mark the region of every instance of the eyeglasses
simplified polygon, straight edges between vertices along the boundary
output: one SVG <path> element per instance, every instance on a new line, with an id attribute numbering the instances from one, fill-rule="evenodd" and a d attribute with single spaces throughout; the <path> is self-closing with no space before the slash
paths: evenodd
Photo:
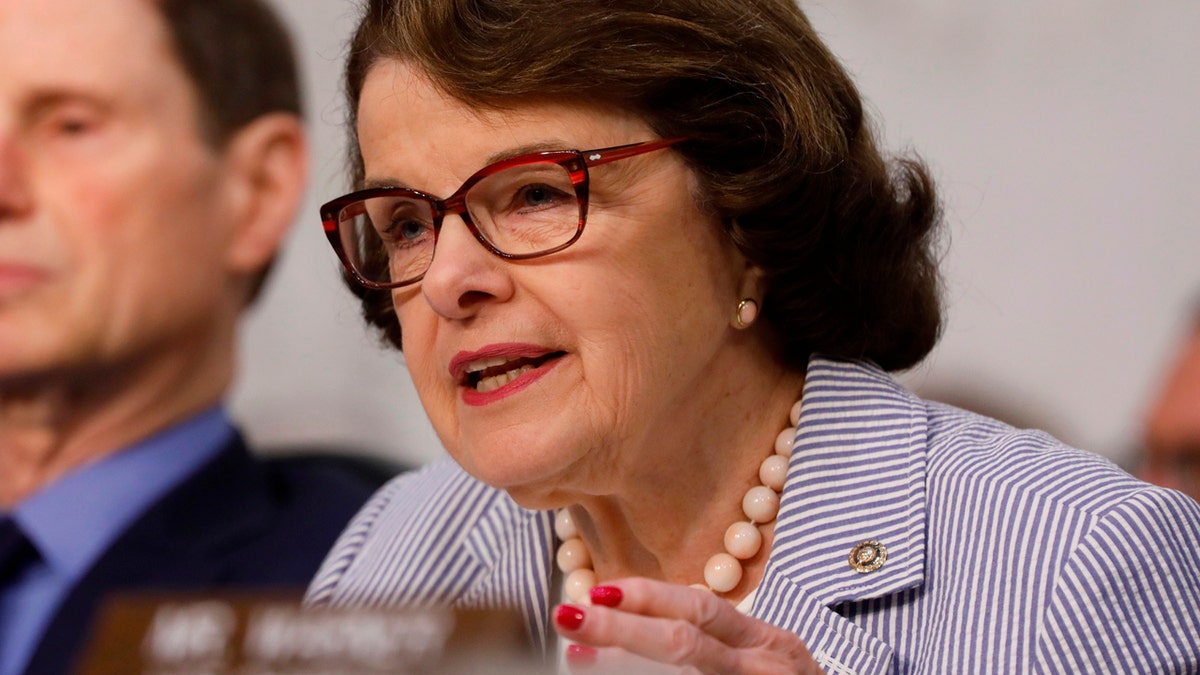
<path id="1" fill-rule="evenodd" d="M 369 288 L 395 288 L 419 282 L 430 266 L 445 215 L 458 213 L 474 237 L 492 254 L 508 260 L 522 260 L 548 255 L 565 249 L 580 238 L 586 221 L 589 189 L 589 168 L 670 147 L 686 139 L 670 138 L 586 151 L 564 150 L 529 153 L 490 164 L 474 174 L 449 198 L 439 199 L 413 189 L 398 187 L 382 187 L 360 190 L 331 201 L 320 207 L 324 230 L 339 259 L 357 282 Z"/>

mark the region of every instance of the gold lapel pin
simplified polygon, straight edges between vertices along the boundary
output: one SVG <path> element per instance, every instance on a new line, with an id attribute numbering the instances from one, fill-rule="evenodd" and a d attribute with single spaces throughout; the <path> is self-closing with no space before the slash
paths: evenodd
<path id="1" fill-rule="evenodd" d="M 860 573 L 866 574 L 878 570 L 887 560 L 887 548 L 881 543 L 874 540 L 868 540 L 858 544 L 851 549 L 848 559 L 851 568 Z"/>

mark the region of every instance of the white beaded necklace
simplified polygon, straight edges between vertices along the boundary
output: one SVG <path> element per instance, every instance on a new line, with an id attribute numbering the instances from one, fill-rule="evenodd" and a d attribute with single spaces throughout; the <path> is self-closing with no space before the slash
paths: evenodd
<path id="1" fill-rule="evenodd" d="M 785 480 L 800 413 L 800 400 L 791 407 L 789 418 L 791 425 L 779 433 L 775 442 L 774 453 L 762 462 L 759 469 L 759 478 L 762 484 L 750 488 L 743 499 L 743 512 L 748 520 L 735 522 L 726 531 L 724 537 L 725 551 L 711 556 L 704 567 L 704 583 L 692 585 L 721 594 L 733 590 L 741 580 L 743 573 L 741 561 L 754 557 L 762 547 L 762 536 L 757 526 L 773 521 L 778 513 L 780 496 Z M 592 567 L 591 556 L 568 511 L 565 507 L 556 513 L 555 532 L 562 541 L 556 556 L 558 568 L 565 574 L 564 594 L 573 603 L 588 604 L 590 591 L 599 581 Z"/>

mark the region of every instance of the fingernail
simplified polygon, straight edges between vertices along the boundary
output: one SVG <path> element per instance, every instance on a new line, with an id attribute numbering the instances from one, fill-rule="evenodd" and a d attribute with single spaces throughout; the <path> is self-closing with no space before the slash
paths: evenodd
<path id="1" fill-rule="evenodd" d="M 555 619 L 558 626 L 569 631 L 574 631 L 580 629 L 585 617 L 583 610 L 576 606 L 568 604 L 563 604 L 556 610 Z"/>
<path id="2" fill-rule="evenodd" d="M 617 607 L 621 602 L 623 598 L 622 590 L 614 586 L 596 586 L 591 589 L 590 593 L 590 597 L 593 604 L 609 607 Z"/>
<path id="3" fill-rule="evenodd" d="M 567 647 L 566 654 L 567 661 L 571 667 L 591 667 L 596 661 L 598 653 L 596 649 L 586 645 L 572 644 Z"/>

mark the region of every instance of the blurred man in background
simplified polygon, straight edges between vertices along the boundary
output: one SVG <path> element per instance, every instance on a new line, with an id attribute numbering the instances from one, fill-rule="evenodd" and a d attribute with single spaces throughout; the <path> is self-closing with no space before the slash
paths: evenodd
<path id="1" fill-rule="evenodd" d="M 1142 476 L 1146 480 L 1182 491 L 1200 502 L 1200 304 L 1198 304 L 1188 331 L 1183 337 L 1178 354 L 1172 363 L 1147 417 L 1144 432 L 1145 455 Z"/>
<path id="2" fill-rule="evenodd" d="M 67 672 L 100 598 L 117 589 L 304 586 L 336 536 L 374 486 L 341 473 L 255 462 L 221 405 L 234 377 L 236 330 L 295 216 L 306 177 L 306 152 L 295 63 L 288 38 L 275 16 L 259 0 L 38 0 L 0 0 L 0 675 Z"/>

